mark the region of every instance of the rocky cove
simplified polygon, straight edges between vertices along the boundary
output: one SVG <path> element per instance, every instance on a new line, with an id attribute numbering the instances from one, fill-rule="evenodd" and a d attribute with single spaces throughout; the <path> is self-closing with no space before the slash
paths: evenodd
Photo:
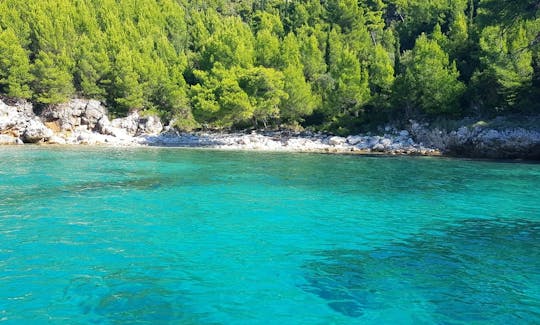
<path id="1" fill-rule="evenodd" d="M 38 111 L 27 101 L 7 102 L 0 100 L 0 145 L 19 145 L 26 144 L 137 146 L 198 147 L 237 150 L 246 150 L 366 154 L 413 155 L 443 155 L 482 158 L 504 158 L 540 159 L 540 130 L 520 127 L 504 128 L 492 128 L 481 125 L 471 126 L 459 126 L 456 130 L 432 127 L 428 124 L 411 121 L 403 130 L 387 125 L 378 135 L 366 134 L 343 137 L 315 132 L 267 131 L 256 131 L 232 133 L 204 132 L 184 133 L 169 125 L 164 125 L 157 116 L 140 114 L 134 111 L 126 117 L 110 120 L 106 107 L 96 100 L 74 99 L 64 104 L 50 105 Z"/>

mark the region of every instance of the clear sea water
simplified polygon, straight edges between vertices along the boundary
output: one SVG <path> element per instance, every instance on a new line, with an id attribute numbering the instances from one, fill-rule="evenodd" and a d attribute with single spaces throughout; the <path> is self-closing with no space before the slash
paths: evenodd
<path id="1" fill-rule="evenodd" d="M 540 324 L 540 164 L 531 164 L 428 158 L 345 156 L 168 149 L 59 148 L 27 147 L 0 147 L 0 322 L 11 324 L 381 324 Z"/>

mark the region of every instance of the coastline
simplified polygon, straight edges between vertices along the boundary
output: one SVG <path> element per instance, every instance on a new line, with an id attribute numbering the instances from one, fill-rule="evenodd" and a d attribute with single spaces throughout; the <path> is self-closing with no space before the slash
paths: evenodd
<path id="1" fill-rule="evenodd" d="M 32 105 L 27 102 L 19 102 L 9 105 L 0 100 L 0 145 L 19 145 L 28 144 L 75 146 L 150 147 L 203 148 L 236 151 L 285 152 L 363 155 L 412 156 L 437 156 L 471 158 L 540 160 L 540 130 L 517 127 L 497 129 L 482 125 L 467 126 L 463 125 L 453 130 L 448 130 L 413 121 L 405 130 L 387 126 L 378 135 L 368 134 L 353 135 L 346 137 L 306 131 L 302 132 L 280 131 L 256 131 L 231 133 L 213 132 L 181 132 L 170 125 L 164 126 L 158 117 L 141 115 L 137 112 L 132 112 L 126 117 L 109 120 L 107 110 L 100 102 L 93 100 L 74 99 L 67 103 L 48 106 L 36 115 Z"/>

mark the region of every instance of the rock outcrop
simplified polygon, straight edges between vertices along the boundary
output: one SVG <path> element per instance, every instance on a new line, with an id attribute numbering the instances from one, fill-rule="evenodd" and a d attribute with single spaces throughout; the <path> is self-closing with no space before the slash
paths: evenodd
<path id="1" fill-rule="evenodd" d="M 35 116 L 31 104 L 27 102 L 22 101 L 13 106 L 9 106 L 2 101 L 0 101 L 0 135 L 6 135 L 16 139 L 16 143 L 24 142 L 29 143 L 34 143 L 48 140 L 53 134 L 52 130 L 45 126 L 39 118 Z M 3 141 L 11 142 L 5 136 Z"/>
<path id="2" fill-rule="evenodd" d="M 20 101 L 10 106 L 0 100 L 0 145 L 6 145 L 27 143 L 74 144 L 128 146 L 140 145 L 159 146 L 207 147 L 223 149 L 310 152 L 394 154 L 419 155 L 436 155 L 443 154 L 459 156 L 491 158 L 511 158 L 540 159 L 540 131 L 521 128 L 494 129 L 483 126 L 460 127 L 455 130 L 445 130 L 412 121 L 408 130 L 399 130 L 389 126 L 380 129 L 382 135 L 353 135 L 345 137 L 308 132 L 294 133 L 288 131 L 278 132 L 224 133 L 181 133 L 171 126 L 164 127 L 158 116 L 142 115 L 135 111 L 125 117 L 109 120 L 107 109 L 98 101 L 93 100 L 73 99 L 67 103 L 45 107 L 38 116 L 29 102 Z"/>
<path id="3" fill-rule="evenodd" d="M 138 123 L 137 135 L 148 134 L 152 135 L 156 135 L 160 133 L 163 129 L 163 126 L 159 118 L 155 116 L 149 115 L 151 116 L 140 117 Z"/>
<path id="4" fill-rule="evenodd" d="M 90 131 L 94 131 L 99 120 L 107 116 L 107 110 L 99 101 L 91 100 L 74 99 L 65 104 L 53 105 L 48 106 L 40 113 L 40 118 L 51 125 L 55 124 L 59 131 L 73 131 L 86 129 Z"/>
<path id="5" fill-rule="evenodd" d="M 509 159 L 521 158 L 526 159 L 540 160 L 540 130 L 533 130 L 521 128 L 511 128 L 495 129 L 483 126 L 462 126 L 455 130 L 447 130 L 436 128 L 431 128 L 426 124 L 421 124 L 413 121 L 411 124 L 411 132 L 416 141 L 430 147 L 436 148 L 449 155 L 478 158 Z"/>
<path id="6" fill-rule="evenodd" d="M 18 102 L 11 106 L 0 100 L 0 144 L 38 143 L 61 144 L 99 144 L 122 145 L 138 145 L 143 141 L 135 136 L 159 135 L 163 128 L 162 124 L 158 117 L 152 116 L 146 116 L 141 118 L 137 112 L 133 112 L 126 117 L 110 121 L 106 107 L 96 100 L 73 99 L 66 103 L 46 106 L 37 116 L 34 112 L 32 104 L 24 101 Z"/>
<path id="7" fill-rule="evenodd" d="M 39 118 L 34 118 L 27 121 L 27 124 L 22 137 L 23 142 L 28 143 L 35 143 L 47 140 L 54 134 L 52 130 L 45 126 Z"/>
<path id="8" fill-rule="evenodd" d="M 0 145 L 16 145 L 23 144 L 22 140 L 20 140 L 20 138 L 5 134 L 0 134 Z"/>

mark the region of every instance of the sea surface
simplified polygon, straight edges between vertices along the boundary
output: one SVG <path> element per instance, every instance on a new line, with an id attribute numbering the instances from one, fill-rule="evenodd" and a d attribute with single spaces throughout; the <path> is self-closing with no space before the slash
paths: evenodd
<path id="1" fill-rule="evenodd" d="M 28 146 L 20 147 L 0 147 L 0 323 L 17 324 L 427 324 L 540 324 L 540 164 L 516 163 L 433 158 L 347 156 L 308 154 L 237 152 L 184 149 L 59 148 Z"/>

